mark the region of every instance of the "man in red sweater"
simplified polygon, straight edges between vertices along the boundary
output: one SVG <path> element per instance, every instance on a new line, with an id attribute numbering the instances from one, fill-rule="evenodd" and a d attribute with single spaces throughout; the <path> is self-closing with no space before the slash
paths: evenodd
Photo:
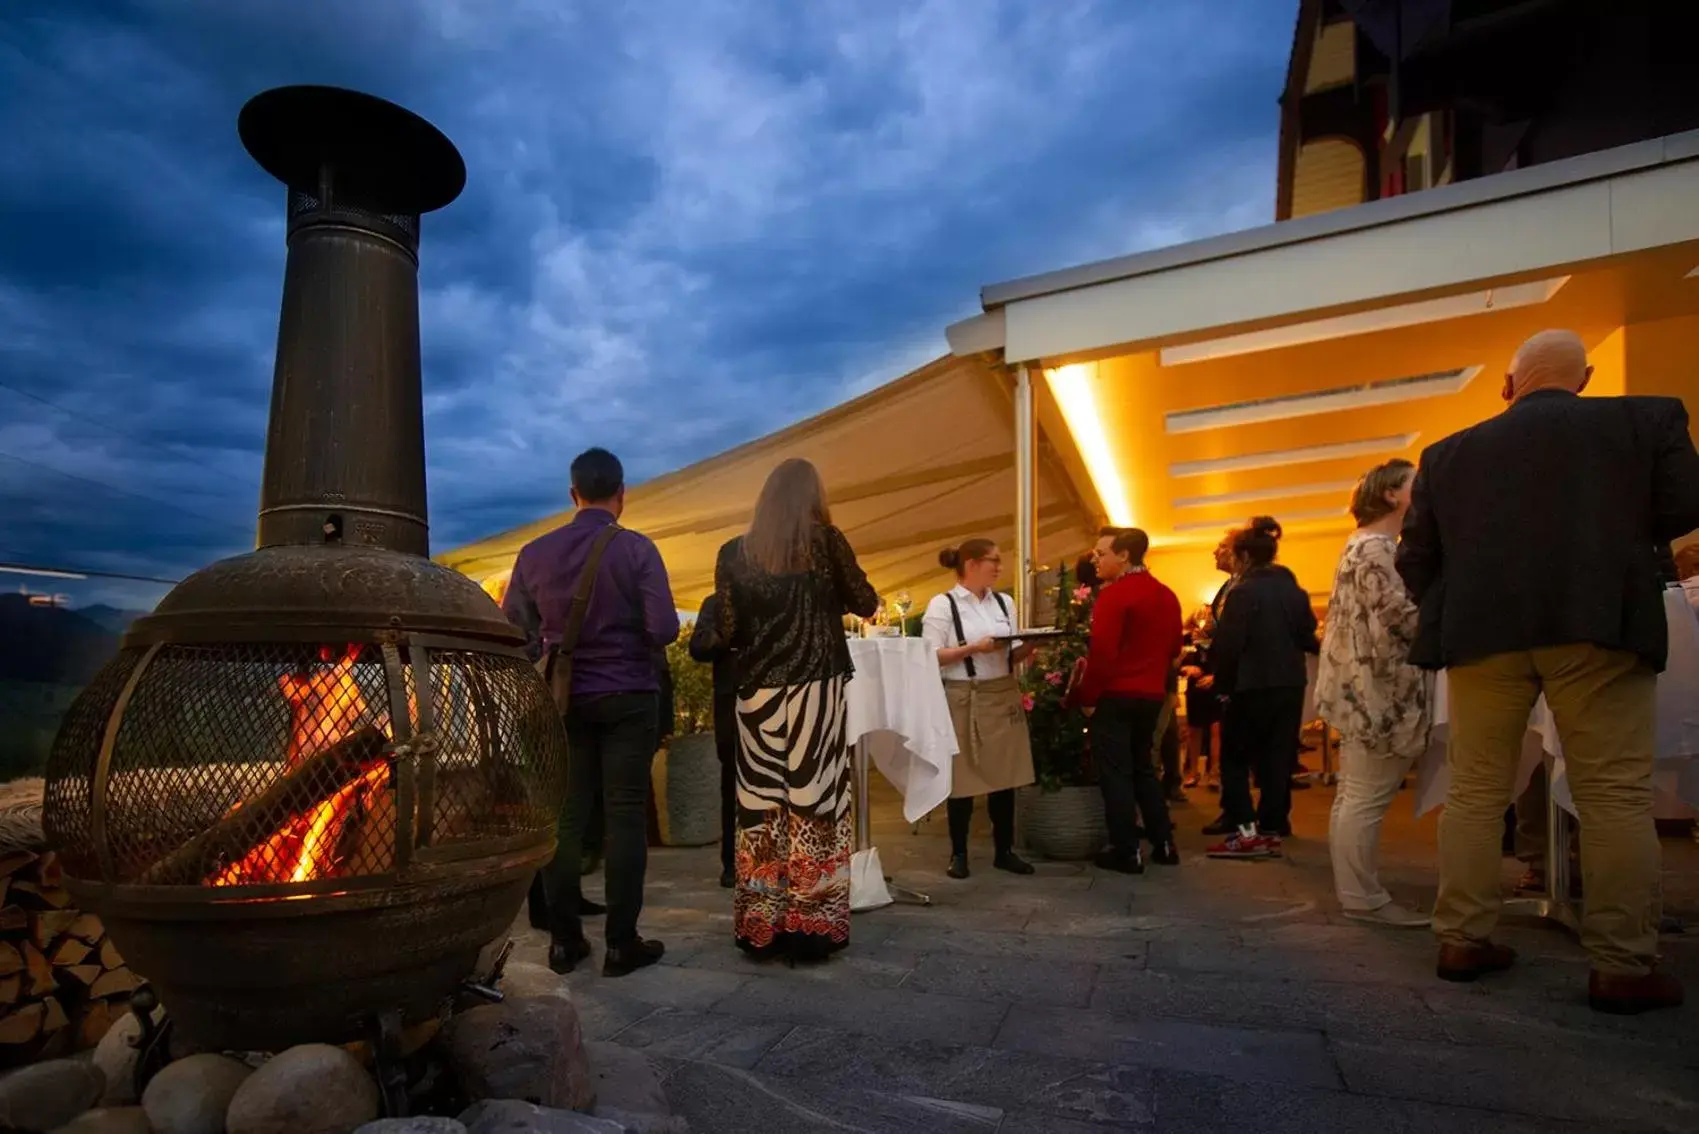
<path id="1" fill-rule="evenodd" d="M 1074 698 L 1090 719 L 1091 754 L 1098 773 L 1111 845 L 1095 859 L 1100 868 L 1134 874 L 1144 872 L 1136 814 L 1143 814 L 1145 836 L 1152 840 L 1154 861 L 1167 866 L 1179 863 L 1165 796 L 1152 756 L 1156 730 L 1167 695 L 1168 679 L 1182 648 L 1181 604 L 1171 590 L 1151 576 L 1144 564 L 1150 538 L 1140 529 L 1105 528 L 1092 555 L 1102 585 L 1091 618 L 1089 654 Z"/>

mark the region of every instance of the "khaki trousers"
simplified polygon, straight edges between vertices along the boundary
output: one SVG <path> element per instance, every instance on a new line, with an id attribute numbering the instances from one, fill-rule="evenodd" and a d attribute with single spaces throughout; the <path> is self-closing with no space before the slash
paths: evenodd
<path id="1" fill-rule="evenodd" d="M 1633 654 L 1577 644 L 1497 655 L 1448 670 L 1450 707 L 1449 792 L 1439 826 L 1441 880 L 1433 922 L 1441 941 L 1460 944 L 1483 941 L 1494 931 L 1500 911 L 1500 863 L 1504 811 L 1510 802 L 1529 714 L 1542 691 L 1554 716 L 1564 751 L 1568 780 L 1579 818 L 1585 908 L 1580 938 L 1596 970 L 1637 975 L 1648 971 L 1656 960 L 1661 860 L 1653 819 L 1651 779 L 1654 750 L 1656 675 Z"/>

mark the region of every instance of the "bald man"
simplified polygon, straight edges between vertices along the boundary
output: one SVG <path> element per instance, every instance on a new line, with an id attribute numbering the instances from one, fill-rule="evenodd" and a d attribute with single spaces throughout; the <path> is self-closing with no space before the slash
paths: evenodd
<path id="1" fill-rule="evenodd" d="M 1581 339 L 1570 331 L 1544 331 L 1518 349 L 1504 383 L 1505 413 L 1432 445 L 1422 456 L 1398 558 L 1399 571 L 1421 610 L 1413 661 L 1448 673 L 1451 785 L 1440 824 L 1441 881 L 1433 922 L 1439 941 L 1438 976 L 1464 982 L 1512 965 L 1514 951 L 1490 941 L 1500 911 L 1500 856 L 1504 813 L 1510 801 L 1530 712 L 1542 692 L 1555 716 L 1579 820 L 1585 909 L 1580 937 L 1592 963 L 1588 997 L 1596 1011 L 1634 1013 L 1681 1004 L 1680 983 L 1656 969 L 1660 854 L 1651 813 L 1655 683 L 1669 648 L 1656 548 L 1699 528 L 1699 462 L 1680 400 L 1654 397 L 1578 397 L 1592 374 Z"/>

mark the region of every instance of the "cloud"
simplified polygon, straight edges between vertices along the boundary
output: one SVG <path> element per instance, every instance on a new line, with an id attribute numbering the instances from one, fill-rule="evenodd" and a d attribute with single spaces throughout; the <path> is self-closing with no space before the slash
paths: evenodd
<path id="1" fill-rule="evenodd" d="M 244 98 L 277 82 L 327 82 L 371 90 L 426 114 L 461 146 L 470 172 L 465 195 L 424 222 L 420 282 L 434 545 L 448 547 L 560 507 L 570 453 L 596 442 L 620 451 L 634 477 L 657 475 L 825 408 L 943 352 L 942 326 L 973 311 L 981 284 L 1268 220 L 1273 200 L 1273 136 L 1292 13 L 1262 0 L 1199 6 L 1101 2 L 681 0 L 622 6 L 577 2 L 225 5 L 155 1 L 91 12 L 40 3 L 0 29 L 0 97 L 27 108 L 0 165 L 0 349 L 0 507 L 28 519 L 0 534 L 0 556 L 177 574 L 246 545 L 256 497 L 283 257 L 282 192 L 240 150 L 233 119 Z"/>

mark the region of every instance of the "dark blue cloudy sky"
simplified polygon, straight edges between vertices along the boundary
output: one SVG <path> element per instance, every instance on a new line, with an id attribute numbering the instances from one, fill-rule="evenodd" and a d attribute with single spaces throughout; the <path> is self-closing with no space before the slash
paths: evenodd
<path id="1" fill-rule="evenodd" d="M 306 82 L 360 87 L 424 113 L 461 147 L 470 173 L 465 195 L 425 223 L 421 283 L 433 547 L 444 549 L 562 506 L 569 455 L 592 442 L 614 447 L 637 480 L 675 468 L 813 413 L 942 354 L 944 324 L 977 311 L 977 288 L 988 282 L 1257 224 L 1272 217 L 1277 106 L 1296 0 L 424 0 L 5 0 L 0 23 L 0 427 L 0 559 L 172 576 L 251 545 L 283 260 L 283 192 L 241 150 L 234 119 L 245 98 L 271 85 Z"/>

